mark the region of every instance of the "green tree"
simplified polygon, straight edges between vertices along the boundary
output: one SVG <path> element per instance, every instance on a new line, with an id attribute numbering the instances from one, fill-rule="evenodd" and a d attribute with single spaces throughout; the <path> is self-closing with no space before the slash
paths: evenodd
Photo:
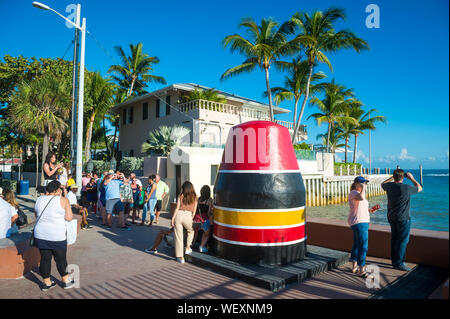
<path id="1" fill-rule="evenodd" d="M 224 96 L 220 95 L 214 88 L 210 89 L 205 89 L 207 90 L 200 89 L 196 89 L 192 91 L 185 95 L 181 96 L 181 103 L 184 103 L 197 100 L 204 100 L 216 102 L 221 103 L 226 103 L 227 101 Z"/>
<path id="2" fill-rule="evenodd" d="M 116 46 L 115 49 L 121 60 L 121 65 L 112 65 L 108 72 L 113 74 L 112 78 L 118 83 L 120 87 L 126 90 L 127 97 L 134 94 L 139 94 L 145 87 L 149 83 L 155 82 L 156 83 L 166 84 L 166 80 L 162 77 L 151 74 L 154 70 L 154 66 L 160 62 L 159 58 L 155 56 L 152 57 L 143 52 L 143 45 L 141 41 L 137 45 L 129 44 L 131 55 L 127 56 L 121 46 Z"/>
<path id="3" fill-rule="evenodd" d="M 190 131 L 189 129 L 183 126 L 174 126 L 170 127 L 166 126 L 160 126 L 159 128 L 150 132 L 149 135 L 148 140 L 142 144 L 141 151 L 148 154 L 152 152 L 166 156 L 168 156 L 172 149 L 177 146 L 181 145 L 183 139 Z"/>
<path id="4" fill-rule="evenodd" d="M 346 114 L 347 109 L 349 106 L 349 101 L 347 98 L 354 96 L 353 91 L 342 85 L 336 84 L 334 79 L 329 83 L 323 83 L 325 98 L 322 100 L 316 97 L 311 99 L 311 105 L 315 105 L 321 112 L 312 114 L 308 118 L 314 118 L 319 126 L 323 123 L 328 123 L 327 138 L 327 144 L 326 142 L 327 149 L 329 148 L 330 136 L 332 127 L 336 125 L 342 126 L 348 123 L 352 124 L 356 122 L 354 119 Z"/>
<path id="5" fill-rule="evenodd" d="M 357 37 L 353 32 L 346 30 L 336 32 L 335 25 L 339 20 L 346 21 L 346 15 L 344 10 L 339 8 L 328 8 L 325 12 L 319 11 L 313 12 L 311 16 L 307 13 L 303 13 L 299 12 L 295 13 L 291 20 L 299 29 L 299 34 L 296 38 L 302 43 L 309 66 L 309 72 L 306 87 L 306 91 L 302 106 L 304 108 L 308 100 L 310 92 L 310 86 L 313 73 L 313 69 L 316 64 L 321 62 L 326 64 L 332 72 L 332 65 L 325 53 L 334 52 L 344 49 L 352 49 L 358 52 L 369 49 L 368 43 L 362 39 Z M 300 121 L 297 121 L 294 131 L 293 137 L 295 137 L 299 128 Z"/>
<path id="6" fill-rule="evenodd" d="M 380 115 L 376 116 L 372 115 L 379 112 L 375 109 L 371 109 L 366 112 L 364 110 L 356 108 L 352 113 L 352 117 L 356 120 L 354 135 L 354 146 L 353 163 L 356 163 L 357 147 L 357 139 L 360 134 L 364 134 L 364 131 L 369 130 L 376 130 L 376 123 L 387 123 L 386 117 Z"/>
<path id="7" fill-rule="evenodd" d="M 337 149 L 344 146 L 342 142 L 343 136 L 342 132 L 339 127 L 333 126 L 330 128 L 329 146 L 330 151 L 334 153 Z M 316 136 L 316 140 L 321 140 L 322 144 L 325 145 L 327 144 L 328 132 L 327 130 L 325 133 L 321 133 Z"/>
<path id="8" fill-rule="evenodd" d="M 86 92 L 87 94 L 85 114 L 88 116 L 88 126 L 86 134 L 85 145 L 85 159 L 88 160 L 91 158 L 91 143 L 93 126 L 97 116 L 103 117 L 103 115 L 107 113 L 113 104 L 112 103 L 113 87 L 109 80 L 102 77 L 99 72 L 95 72 L 89 82 Z"/>
<path id="9" fill-rule="evenodd" d="M 272 101 L 272 96 L 269 78 L 269 69 L 273 62 L 277 67 L 280 58 L 291 55 L 298 51 L 299 47 L 298 43 L 299 39 L 288 41 L 288 36 L 295 31 L 292 21 L 285 22 L 279 27 L 279 23 L 270 18 L 261 20 L 261 25 L 259 25 L 251 18 L 245 18 L 239 25 L 239 27 L 245 27 L 249 35 L 248 39 L 240 35 L 236 34 L 230 35 L 225 37 L 222 43 L 224 48 L 229 46 L 231 52 L 237 51 L 246 57 L 243 63 L 227 70 L 221 77 L 222 80 L 247 72 L 251 72 L 258 67 L 265 72 L 265 76 L 266 88 L 268 93 L 269 107 L 271 121 L 274 121 Z"/>
<path id="10" fill-rule="evenodd" d="M 294 126 L 297 121 L 301 121 L 304 110 L 304 105 L 301 109 L 297 120 L 298 107 L 298 103 L 301 97 L 305 94 L 309 71 L 309 66 L 308 61 L 303 60 L 299 57 L 292 59 L 292 62 L 287 62 L 279 61 L 279 68 L 288 72 L 284 79 L 284 87 L 275 87 L 270 89 L 274 94 L 274 100 L 276 104 L 278 104 L 286 100 L 294 100 L 294 109 L 293 122 Z M 327 76 L 322 72 L 318 72 L 312 75 L 311 80 L 310 92 L 314 94 L 320 91 L 322 89 L 321 84 L 313 85 L 318 81 L 325 78 Z M 263 95 L 267 96 L 268 92 L 266 91 Z M 293 135 L 293 141 L 296 142 L 296 139 Z"/>
<path id="11" fill-rule="evenodd" d="M 16 127 L 17 130 L 23 133 L 38 133 L 43 136 L 43 140 L 42 163 L 43 163 L 48 152 L 50 138 L 55 139 L 61 136 L 63 131 L 67 126 L 66 120 L 69 116 L 71 108 L 70 97 L 68 94 L 63 81 L 50 75 L 45 75 L 28 83 L 23 82 L 13 96 L 10 104 L 8 122 Z"/>

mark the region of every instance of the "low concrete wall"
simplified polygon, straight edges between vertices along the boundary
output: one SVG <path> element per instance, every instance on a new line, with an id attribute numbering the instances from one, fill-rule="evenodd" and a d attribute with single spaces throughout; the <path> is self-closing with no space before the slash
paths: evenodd
<path id="1" fill-rule="evenodd" d="M 23 232 L 6 239 L 1 240 L 7 242 L 4 246 L 0 246 L 0 279 L 15 279 L 21 277 L 39 265 L 40 261 L 40 254 L 38 248 L 29 246 L 29 240 L 31 231 L 35 224 L 31 224 L 24 228 Z M 77 219 L 77 230 L 80 231 L 81 219 L 81 215 L 74 215 L 74 218 Z M 69 245 L 67 249 L 71 249 Z"/>
<path id="2" fill-rule="evenodd" d="M 406 261 L 412 263 L 428 265 L 444 268 L 449 268 L 449 233 L 447 232 L 411 229 L 409 241 L 406 252 Z M 351 251 L 353 240 L 352 230 L 348 225 L 346 221 L 320 218 L 307 218 L 306 226 L 307 240 L 308 244 L 344 251 Z M 369 228 L 369 243 L 368 256 L 378 257 L 387 259 L 391 259 L 390 250 L 391 231 L 389 226 L 381 225 L 371 224 Z"/>

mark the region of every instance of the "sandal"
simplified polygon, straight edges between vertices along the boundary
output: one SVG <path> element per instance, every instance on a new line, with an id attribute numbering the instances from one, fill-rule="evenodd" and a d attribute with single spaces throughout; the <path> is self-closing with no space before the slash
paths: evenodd
<path id="1" fill-rule="evenodd" d="M 362 272 L 364 273 L 358 274 L 361 278 L 365 279 L 369 279 L 373 280 L 374 278 L 374 276 L 367 272 Z"/>
<path id="2" fill-rule="evenodd" d="M 354 274 L 357 273 L 358 269 L 358 266 L 357 266 L 355 267 L 350 271 Z"/>

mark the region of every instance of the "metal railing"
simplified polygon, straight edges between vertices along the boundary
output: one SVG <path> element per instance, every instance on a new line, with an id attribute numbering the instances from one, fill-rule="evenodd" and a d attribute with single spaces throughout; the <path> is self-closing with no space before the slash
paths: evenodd
<path id="1" fill-rule="evenodd" d="M 269 111 L 263 111 L 250 108 L 237 106 L 233 105 L 210 101 L 200 99 L 183 103 L 178 105 L 180 111 L 184 112 L 188 112 L 195 109 L 201 109 L 225 113 L 244 117 L 257 120 L 270 120 Z M 279 120 L 275 120 L 275 124 L 276 123 L 285 127 L 292 131 L 293 131 L 294 127 L 293 123 L 285 121 Z M 300 125 L 298 132 L 298 134 L 307 134 L 306 125 Z"/>

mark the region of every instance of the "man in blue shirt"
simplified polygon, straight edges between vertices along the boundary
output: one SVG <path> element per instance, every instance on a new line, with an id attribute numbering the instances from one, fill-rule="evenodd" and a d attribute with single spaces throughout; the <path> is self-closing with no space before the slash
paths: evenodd
<path id="1" fill-rule="evenodd" d="M 392 177 L 382 183 L 382 188 L 386 191 L 388 200 L 388 213 L 387 217 L 391 227 L 391 257 L 393 268 L 410 272 L 411 269 L 404 264 L 405 259 L 406 247 L 409 240 L 411 222 L 410 213 L 410 196 L 422 191 L 422 186 L 416 181 L 411 173 L 406 173 L 401 169 L 396 169 L 394 172 Z M 412 186 L 402 183 L 405 177 L 411 180 L 414 186 Z"/>
<path id="2" fill-rule="evenodd" d="M 124 208 L 123 204 L 120 199 L 120 187 L 123 183 L 120 176 L 110 171 L 105 178 L 104 185 L 106 192 L 105 196 L 106 202 L 107 224 L 107 229 L 111 229 L 112 225 L 112 214 L 119 214 L 119 220 L 120 228 L 126 230 L 131 230 L 125 224 L 123 216 L 124 212 Z"/>

